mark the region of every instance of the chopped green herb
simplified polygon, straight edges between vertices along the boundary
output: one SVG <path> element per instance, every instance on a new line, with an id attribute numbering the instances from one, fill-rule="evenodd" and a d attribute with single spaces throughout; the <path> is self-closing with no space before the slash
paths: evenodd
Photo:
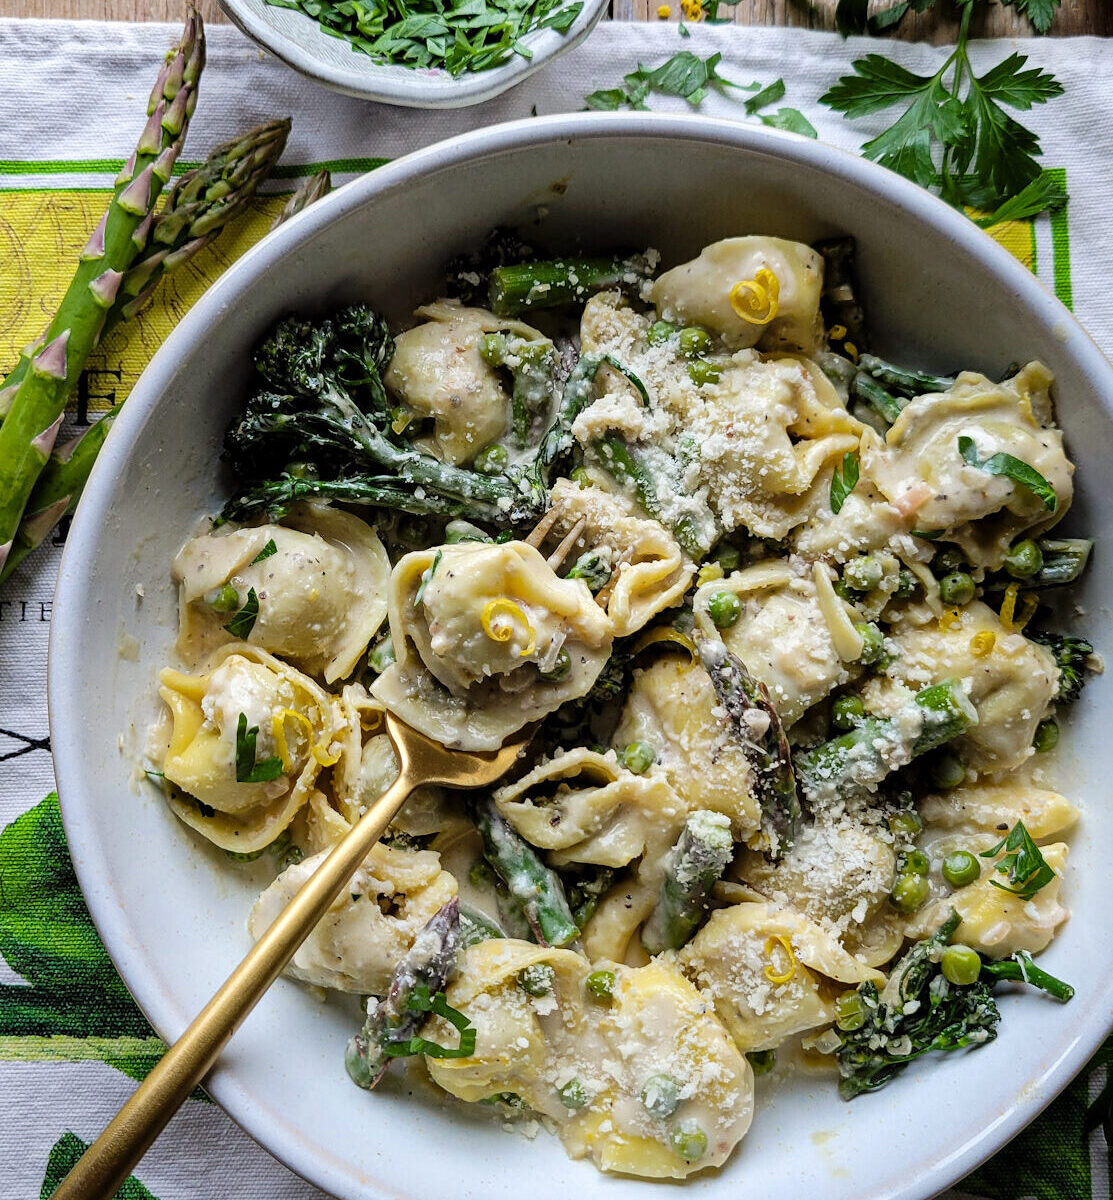
<path id="1" fill-rule="evenodd" d="M 743 85 L 732 82 L 719 74 L 717 69 L 722 57 L 720 53 L 715 53 L 702 60 L 691 51 L 681 50 L 652 69 L 639 64 L 638 69 L 624 76 L 624 86 L 593 92 L 584 99 L 589 108 L 612 111 L 623 107 L 646 109 L 645 101 L 652 93 L 681 97 L 694 107 L 698 106 L 712 88 L 721 90 L 728 87 L 748 91 L 757 91 L 759 84 Z"/>
<path id="2" fill-rule="evenodd" d="M 432 579 L 442 559 L 442 551 L 438 549 L 431 564 L 422 574 L 413 604 L 414 608 L 419 607 L 423 600 L 424 594 L 428 584 Z"/>
<path id="3" fill-rule="evenodd" d="M 254 565 L 267 559 L 277 553 L 277 546 L 273 538 L 268 540 L 264 546 L 252 561 L 250 565 Z"/>
<path id="4" fill-rule="evenodd" d="M 244 641 L 248 638 L 253 628 L 259 613 L 258 597 L 255 589 L 251 588 L 243 605 L 223 628 L 234 637 Z"/>
<path id="5" fill-rule="evenodd" d="M 961 435 L 958 439 L 958 449 L 966 463 L 991 475 L 1006 477 L 1030 491 L 1041 500 L 1048 512 L 1055 512 L 1058 506 L 1057 495 L 1048 481 L 1033 467 L 1008 453 L 998 452 L 980 461 L 973 438 Z"/>
<path id="6" fill-rule="evenodd" d="M 431 995 L 428 986 L 418 984 L 414 989 L 407 1002 L 407 1009 L 412 1013 L 431 1012 L 445 1019 L 459 1031 L 460 1035 L 458 1048 L 447 1047 L 418 1036 L 414 1036 L 398 1041 L 386 1041 L 381 1049 L 387 1058 L 405 1057 L 422 1054 L 428 1057 L 442 1059 L 468 1058 L 475 1052 L 476 1030 L 467 1016 L 449 1005 L 443 992 L 439 991 Z"/>
<path id="7" fill-rule="evenodd" d="M 257 726 L 248 727 L 246 714 L 240 712 L 237 723 L 235 753 L 236 779 L 237 783 L 257 783 L 273 781 L 283 773 L 282 761 L 277 755 L 258 762 L 255 755 L 259 730 Z"/>
<path id="8" fill-rule="evenodd" d="M 990 850 L 981 853 L 982 858 L 992 858 L 1005 851 L 1004 856 L 993 866 L 996 872 L 1007 876 L 1007 883 L 991 880 L 993 886 L 1013 894 L 1026 901 L 1032 899 L 1040 889 L 1055 878 L 1055 873 L 1047 863 L 1022 821 L 1018 821 L 1009 834 Z"/>
<path id="9" fill-rule="evenodd" d="M 844 457 L 841 468 L 836 467 L 833 474 L 830 489 L 830 505 L 833 513 L 838 514 L 859 481 L 860 473 L 858 455 L 854 450 L 847 452 Z"/>
<path id="10" fill-rule="evenodd" d="M 812 124 L 798 109 L 790 107 L 783 107 L 771 114 L 760 114 L 760 119 L 764 125 L 783 130 L 814 139 L 818 138 L 818 133 Z"/>
<path id="11" fill-rule="evenodd" d="M 756 115 L 759 110 L 782 99 L 786 91 L 783 79 L 779 78 L 772 83 L 768 85 L 744 102 L 745 111 L 750 115 Z"/>

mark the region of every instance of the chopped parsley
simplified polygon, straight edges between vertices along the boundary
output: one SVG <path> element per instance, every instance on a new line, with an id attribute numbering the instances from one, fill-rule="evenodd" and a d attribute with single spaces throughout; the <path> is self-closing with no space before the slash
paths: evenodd
<path id="1" fill-rule="evenodd" d="M 272 781 L 284 773 L 282 761 L 277 755 L 258 762 L 256 756 L 257 739 L 259 731 L 257 726 L 248 727 L 246 714 L 240 712 L 237 723 L 235 753 L 236 779 L 237 783 L 258 783 Z"/>
<path id="2" fill-rule="evenodd" d="M 960 436 L 958 440 L 958 449 L 966 463 L 991 475 L 1006 477 L 1031 492 L 1041 500 L 1048 511 L 1054 513 L 1058 505 L 1057 495 L 1048 480 L 1033 467 L 1008 453 L 998 452 L 983 460 L 979 459 L 974 440 L 967 436 Z"/>
<path id="3" fill-rule="evenodd" d="M 852 450 L 845 454 L 841 468 L 836 467 L 833 474 L 830 489 L 830 505 L 833 513 L 838 514 L 846 501 L 858 483 L 860 475 L 858 455 Z"/>
<path id="4" fill-rule="evenodd" d="M 442 559 L 442 551 L 438 549 L 430 566 L 422 573 L 417 591 L 414 598 L 413 605 L 415 609 L 421 605 L 427 586 L 432 579 Z"/>
<path id="5" fill-rule="evenodd" d="M 277 553 L 277 547 L 273 538 L 268 540 L 264 546 L 251 562 L 250 565 L 254 565 L 267 559 Z"/>
<path id="6" fill-rule="evenodd" d="M 223 628 L 233 636 L 241 640 L 245 640 L 249 637 L 258 616 L 259 610 L 258 596 L 254 588 L 251 588 L 243 605 Z"/>
<path id="7" fill-rule="evenodd" d="M 995 864 L 994 871 L 1007 876 L 1007 883 L 991 880 L 993 886 L 1017 896 L 1026 901 L 1032 899 L 1039 890 L 1055 878 L 1055 873 L 1044 859 L 1040 850 L 1022 822 L 1018 820 L 1007 836 L 991 849 L 980 854 L 984 858 L 992 858 L 1005 851 L 1004 856 Z"/>

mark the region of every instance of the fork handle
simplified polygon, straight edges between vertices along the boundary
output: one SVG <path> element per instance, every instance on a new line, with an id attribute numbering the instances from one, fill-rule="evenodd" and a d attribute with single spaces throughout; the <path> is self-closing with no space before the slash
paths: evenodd
<path id="1" fill-rule="evenodd" d="M 51 1200 L 110 1200 L 183 1102 L 211 1069 L 221 1050 L 300 947 L 384 832 L 415 786 L 403 759 L 403 768 L 396 780 L 335 847 L 168 1051 L 56 1189 Z"/>

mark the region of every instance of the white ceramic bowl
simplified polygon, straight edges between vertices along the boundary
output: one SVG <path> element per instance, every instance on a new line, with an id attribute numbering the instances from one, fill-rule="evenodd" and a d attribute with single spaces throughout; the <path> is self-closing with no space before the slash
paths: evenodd
<path id="1" fill-rule="evenodd" d="M 609 0 L 583 0 L 583 8 L 565 34 L 551 29 L 532 32 L 522 39 L 533 55 L 530 59 L 514 53 L 509 60 L 496 68 L 453 76 L 442 70 L 409 68 L 376 63 L 366 54 L 355 51 L 347 41 L 330 35 L 315 21 L 301 12 L 268 5 L 265 0 L 219 0 L 224 11 L 239 28 L 289 66 L 326 87 L 351 96 L 405 107 L 454 108 L 480 103 L 503 93 L 584 39 L 604 13 Z"/>
<path id="2" fill-rule="evenodd" d="M 524 121 L 476 132 L 400 159 L 322 200 L 248 252 L 197 303 L 157 353 L 110 434 L 75 519 L 63 561 L 53 623 L 50 674 L 53 745 L 67 835 L 91 912 L 122 976 L 162 1037 L 174 1039 L 248 947 L 244 919 L 261 882 L 192 835 L 153 792 L 134 784 L 134 723 L 154 711 L 153 678 L 174 637 L 174 599 L 168 565 L 197 518 L 222 503 L 219 441 L 250 380 L 249 348 L 275 318 L 293 309 L 319 311 L 359 297 L 380 306 L 395 320 L 435 294 L 439 270 L 450 254 L 475 244 L 496 224 L 525 222 L 538 237 L 597 248 L 656 246 L 674 263 L 721 236 L 758 231 L 806 240 L 843 231 L 858 238 L 865 296 L 875 337 L 889 356 L 938 368 L 970 366 L 994 373 L 1012 359 L 1043 358 L 1057 373 L 1060 416 L 1080 472 L 1071 526 L 1100 536 L 1107 523 L 1104 489 L 1113 459 L 1113 371 L 1067 311 L 1019 264 L 962 216 L 894 174 L 822 144 L 741 124 L 645 114 L 585 114 Z M 1086 810 L 1074 836 L 1066 893 L 1075 914 L 1046 956 L 1046 965 L 1079 989 L 1066 1008 L 1033 994 L 1004 997 L 1000 1038 L 984 1048 L 916 1065 L 884 1091 L 844 1104 L 830 1078 L 796 1078 L 760 1091 L 752 1130 L 724 1171 L 687 1184 L 691 1197 L 808 1196 L 829 1200 L 922 1200 L 964 1175 L 1035 1116 L 1085 1062 L 1111 1025 L 1113 930 L 1108 919 L 1108 852 L 1113 826 L 1106 798 L 1113 757 L 1106 721 L 1112 684 L 1108 676 L 1093 681 L 1063 735 L 1062 785 Z M 590 1165 L 568 1161 L 555 1137 L 510 1137 L 487 1119 L 440 1103 L 393 1078 L 370 1096 L 346 1079 L 342 1052 L 356 1020 L 352 1006 L 319 1002 L 297 984 L 280 980 L 238 1033 L 206 1086 L 248 1132 L 302 1175 L 344 1198 L 563 1200 L 569 1195 L 645 1200 L 653 1185 L 597 1175 Z M 1110 646 L 1113 561 L 1101 540 L 1080 596 L 1086 629 L 1099 646 Z"/>

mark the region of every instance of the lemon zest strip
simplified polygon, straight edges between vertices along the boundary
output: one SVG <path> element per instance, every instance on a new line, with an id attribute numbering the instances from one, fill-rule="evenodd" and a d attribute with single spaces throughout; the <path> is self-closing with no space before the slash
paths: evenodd
<path id="1" fill-rule="evenodd" d="M 481 613 L 481 625 L 485 634 L 489 639 L 501 643 L 509 642 L 513 636 L 513 628 L 508 625 L 497 627 L 493 626 L 493 620 L 500 615 L 507 615 L 513 620 L 520 621 L 527 631 L 529 639 L 528 645 L 519 652 L 519 657 L 524 658 L 534 653 L 536 649 L 536 637 L 534 629 L 522 608 L 515 602 L 505 597 L 501 597 L 487 602 Z"/>
<path id="2" fill-rule="evenodd" d="M 764 975 L 775 984 L 784 984 L 791 980 L 796 972 L 796 959 L 790 939 L 783 935 L 778 934 L 768 937 L 765 944 L 765 954 L 772 961 L 764 967 Z M 777 972 L 773 962 L 774 951 L 779 945 L 787 956 L 788 964 L 788 970 L 782 973 Z"/>
<path id="3" fill-rule="evenodd" d="M 969 645 L 972 655 L 977 658 L 983 658 L 992 653 L 996 642 L 996 634 L 990 630 L 982 630 L 972 636 Z"/>
<path id="4" fill-rule="evenodd" d="M 766 267 L 761 267 L 752 279 L 738 281 L 730 291 L 729 300 L 734 313 L 747 323 L 759 326 L 768 325 L 777 315 L 779 307 L 779 281 L 776 275 Z"/>

